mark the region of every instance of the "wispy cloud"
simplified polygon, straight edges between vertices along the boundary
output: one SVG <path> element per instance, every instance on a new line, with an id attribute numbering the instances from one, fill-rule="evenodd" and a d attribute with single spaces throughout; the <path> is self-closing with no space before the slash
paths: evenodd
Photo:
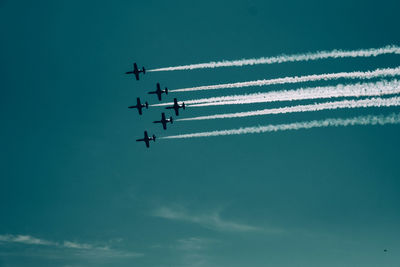
<path id="1" fill-rule="evenodd" d="M 186 251 L 190 251 L 203 250 L 207 248 L 208 248 L 211 243 L 215 243 L 217 241 L 213 240 L 199 237 L 191 237 L 187 238 L 180 239 L 176 242 L 178 243 L 177 248 L 178 249 Z"/>
<path id="2" fill-rule="evenodd" d="M 246 224 L 227 220 L 221 218 L 220 212 L 216 211 L 205 213 L 199 214 L 195 214 L 187 212 L 184 208 L 180 207 L 176 208 L 168 207 L 164 206 L 157 209 L 153 212 L 153 216 L 171 220 L 175 220 L 180 221 L 194 223 L 206 228 L 215 230 L 219 231 L 236 232 L 266 232 L 275 233 L 282 232 L 282 230 L 278 229 L 269 228 L 267 229 Z"/>
<path id="3" fill-rule="evenodd" d="M 57 243 L 41 239 L 28 235 L 11 235 L 7 234 L 9 235 L 0 235 L 0 242 L 5 242 L 18 243 L 34 245 L 46 245 L 51 246 L 58 245 Z"/>
<path id="4" fill-rule="evenodd" d="M 219 241 L 211 239 L 199 237 L 189 237 L 187 238 L 179 239 L 174 247 L 180 255 L 181 259 L 181 266 L 190 266 L 195 267 L 206 266 L 210 266 L 210 262 L 211 260 L 209 251 L 212 250 L 212 246 Z"/>
<path id="5" fill-rule="evenodd" d="M 0 235 L 0 244 L 12 243 L 28 245 L 33 246 L 50 247 L 54 249 L 67 249 L 71 254 L 76 255 L 81 255 L 101 257 L 138 257 L 143 256 L 143 254 L 134 252 L 122 251 L 105 246 L 101 246 L 92 244 L 84 243 L 80 243 L 71 241 L 67 241 L 57 242 L 34 237 L 30 235 L 15 235 L 7 234 L 5 235 Z"/>

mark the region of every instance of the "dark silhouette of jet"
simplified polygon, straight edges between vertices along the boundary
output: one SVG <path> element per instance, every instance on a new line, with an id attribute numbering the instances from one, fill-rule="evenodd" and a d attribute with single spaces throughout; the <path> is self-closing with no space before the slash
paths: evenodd
<path id="1" fill-rule="evenodd" d="M 185 109 L 185 105 L 183 101 L 182 104 L 183 105 L 179 105 L 176 98 L 174 98 L 174 105 L 172 106 L 166 107 L 166 109 L 174 109 L 175 111 L 176 116 L 179 116 L 179 108 L 181 108 Z"/>
<path id="2" fill-rule="evenodd" d="M 166 87 L 165 90 L 161 90 L 160 85 L 161 84 L 157 83 L 157 87 L 156 91 L 152 91 L 147 93 L 150 94 L 157 94 L 158 100 L 161 101 L 161 94 L 163 93 L 168 94 L 168 90 Z"/>
<path id="3" fill-rule="evenodd" d="M 143 139 L 139 139 L 135 140 L 138 142 L 142 141 L 145 142 L 147 148 L 149 148 L 149 141 L 152 140 L 155 142 L 156 138 L 155 134 L 154 136 L 154 133 L 152 137 L 149 137 L 147 131 L 144 131 L 144 137 Z"/>
<path id="4" fill-rule="evenodd" d="M 148 109 L 148 102 L 145 102 L 145 104 L 141 104 L 140 98 L 138 96 L 137 101 L 137 105 L 133 106 L 129 106 L 128 108 L 137 108 L 137 109 L 139 113 L 139 115 L 142 115 L 142 110 L 145 106 L 146 109 Z"/>
<path id="5" fill-rule="evenodd" d="M 153 121 L 153 123 L 162 123 L 163 127 L 164 130 L 168 129 L 167 128 L 166 124 L 169 122 L 172 124 L 173 123 L 173 119 L 171 116 L 170 119 L 166 119 L 165 114 L 163 111 L 162 116 L 162 117 L 160 121 Z"/>
<path id="6" fill-rule="evenodd" d="M 133 66 L 133 71 L 129 71 L 125 73 L 128 74 L 134 74 L 136 78 L 136 80 L 139 80 L 139 73 L 141 73 L 145 74 L 145 69 L 143 66 L 141 70 L 139 69 L 138 68 L 136 63 L 134 63 Z"/>

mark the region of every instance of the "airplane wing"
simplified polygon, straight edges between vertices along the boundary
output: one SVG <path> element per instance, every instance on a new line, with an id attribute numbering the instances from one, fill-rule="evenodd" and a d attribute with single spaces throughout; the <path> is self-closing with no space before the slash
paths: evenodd
<path id="1" fill-rule="evenodd" d="M 136 63 L 134 63 L 133 70 L 134 75 L 135 73 L 136 80 L 139 80 L 139 71 Z"/>
<path id="2" fill-rule="evenodd" d="M 140 115 L 142 115 L 142 107 L 140 106 L 137 107 L 139 114 Z"/>
<path id="3" fill-rule="evenodd" d="M 148 135 L 147 131 L 144 131 L 144 140 L 145 138 L 148 142 L 149 137 L 148 139 Z"/>
<path id="4" fill-rule="evenodd" d="M 157 84 L 157 90 L 162 90 L 160 88 L 160 84 L 158 82 Z"/>
<path id="5" fill-rule="evenodd" d="M 144 140 L 146 144 L 147 149 L 148 147 L 149 149 L 149 140 L 147 139 Z"/>
<path id="6" fill-rule="evenodd" d="M 162 121 L 163 129 L 166 130 L 166 121 L 164 120 Z"/>
<path id="7" fill-rule="evenodd" d="M 161 91 L 157 91 L 158 100 L 161 101 Z"/>
<path id="8" fill-rule="evenodd" d="M 175 108 L 175 112 L 176 116 L 179 116 L 179 108 Z"/>

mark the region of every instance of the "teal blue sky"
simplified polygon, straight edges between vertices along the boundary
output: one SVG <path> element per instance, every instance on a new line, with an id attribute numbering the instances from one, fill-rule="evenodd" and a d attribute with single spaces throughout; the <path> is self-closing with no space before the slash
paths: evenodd
<path id="1" fill-rule="evenodd" d="M 156 99 L 146 94 L 159 82 L 170 89 L 212 84 L 344 71 L 367 70 L 399 66 L 400 55 L 386 55 L 373 58 L 344 59 L 186 71 L 148 73 L 138 82 L 124 74 L 135 61 L 149 69 L 194 63 L 338 49 L 376 48 L 400 43 L 398 12 L 400 1 L 56 1 L 20 1 L 0 0 L 0 77 L 1 81 L 0 114 L 2 127 L 0 133 L 0 266 L 145 266 L 196 266 L 201 267 L 228 266 L 277 267 L 300 266 L 397 266 L 400 261 L 400 172 L 398 160 L 400 125 L 313 129 L 277 133 L 178 140 L 157 140 L 149 150 L 135 141 L 146 129 L 157 136 L 320 119 L 398 112 L 400 108 L 376 108 L 265 116 L 238 119 L 173 123 L 166 132 L 150 122 L 160 117 L 161 108 L 145 110 L 142 117 L 128 108 L 138 96 L 156 104 Z M 168 95 L 169 101 L 175 96 L 182 99 L 295 88 L 300 85 L 275 86 Z M 181 117 L 250 110 L 282 105 L 278 103 L 228 107 L 188 108 Z M 310 86 L 351 82 L 339 81 L 306 83 L 300 86 Z"/>

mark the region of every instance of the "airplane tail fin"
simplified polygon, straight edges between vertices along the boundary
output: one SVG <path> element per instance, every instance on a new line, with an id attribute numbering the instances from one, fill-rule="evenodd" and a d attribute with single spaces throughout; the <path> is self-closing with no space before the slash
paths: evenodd
<path id="1" fill-rule="evenodd" d="M 184 110 L 185 108 L 185 103 L 183 101 L 182 106 Z"/>
<path id="2" fill-rule="evenodd" d="M 168 94 L 168 88 L 166 86 L 165 91 L 165 93 Z"/>
<path id="3" fill-rule="evenodd" d="M 149 107 L 147 100 L 145 103 L 146 109 L 148 109 L 148 105 Z"/>
<path id="4" fill-rule="evenodd" d="M 156 137 L 153 133 L 153 141 L 155 142 L 156 141 Z"/>
<path id="5" fill-rule="evenodd" d="M 144 75 L 146 72 L 144 65 L 142 68 L 143 72 Z"/>
<path id="6" fill-rule="evenodd" d="M 173 119 L 171 115 L 170 119 L 171 125 L 173 123 Z"/>

